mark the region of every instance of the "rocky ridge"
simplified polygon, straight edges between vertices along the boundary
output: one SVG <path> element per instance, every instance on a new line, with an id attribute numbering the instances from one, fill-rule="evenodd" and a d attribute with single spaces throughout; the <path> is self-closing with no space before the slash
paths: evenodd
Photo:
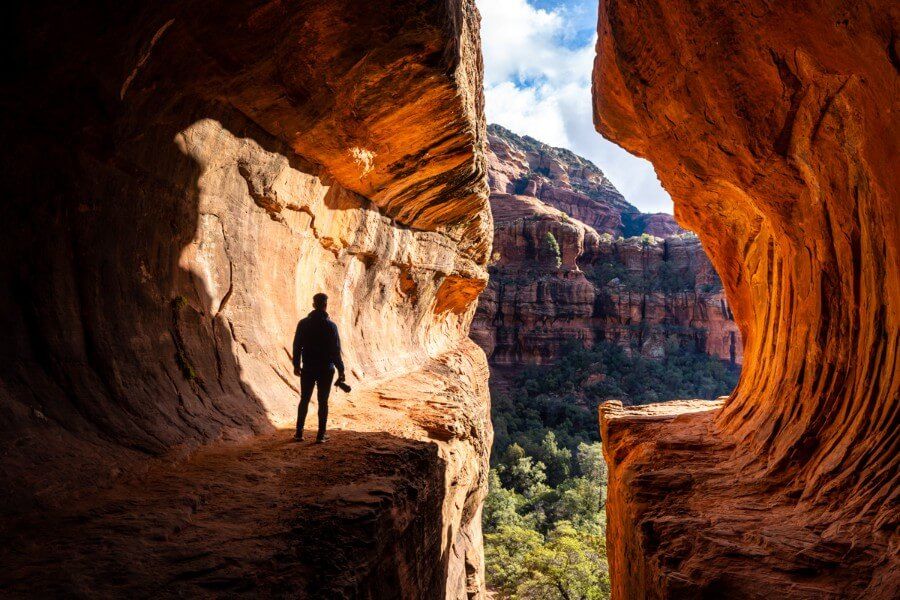
<path id="1" fill-rule="evenodd" d="M 481 294 L 471 333 L 496 367 L 553 363 L 566 345 L 575 342 L 588 346 L 607 339 L 648 357 L 662 357 L 671 343 L 716 356 L 738 365 L 742 359 L 740 337 L 722 291 L 722 286 L 697 237 L 680 228 L 668 214 L 642 214 L 623 197 L 595 165 L 565 149 L 551 147 L 526 136 L 517 135 L 497 125 L 488 126 L 488 166 L 495 233 L 489 284 Z"/>

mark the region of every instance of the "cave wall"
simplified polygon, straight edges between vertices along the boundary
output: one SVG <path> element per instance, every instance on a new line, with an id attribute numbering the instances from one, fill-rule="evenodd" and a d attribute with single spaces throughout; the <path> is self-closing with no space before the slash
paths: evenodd
<path id="1" fill-rule="evenodd" d="M 610 466 L 609 547 L 615 597 L 731 597 L 893 597 L 898 589 L 897 543 L 898 509 L 898 371 L 900 264 L 897 151 L 898 9 L 890 2 L 642 2 L 603 0 L 600 11 L 593 89 L 596 127 L 603 135 L 650 161 L 675 201 L 676 219 L 699 234 L 721 278 L 744 341 L 744 366 L 739 386 L 721 409 L 679 415 L 677 409 L 631 415 L 611 404 L 600 417 Z"/>
<path id="2" fill-rule="evenodd" d="M 341 330 L 350 381 L 362 387 L 452 361 L 458 392 L 480 425 L 471 429 L 477 439 L 455 444 L 437 513 L 447 538 L 448 590 L 477 581 L 467 562 L 480 556 L 480 513 L 490 441 L 484 356 L 466 337 L 478 294 L 485 286 L 491 227 L 482 143 L 485 136 L 477 12 L 472 1 L 360 3 L 279 2 L 90 4 L 76 7 L 41 1 L 15 10 L 14 69 L 3 84 L 4 162 L 8 168 L 0 266 L 0 326 L 7 333 L 0 352 L 3 514 L 52 507 L 141 470 L 149 457 L 177 458 L 202 443 L 238 439 L 294 424 L 298 384 L 289 361 L 293 331 L 317 291 L 330 294 L 329 311 Z"/>

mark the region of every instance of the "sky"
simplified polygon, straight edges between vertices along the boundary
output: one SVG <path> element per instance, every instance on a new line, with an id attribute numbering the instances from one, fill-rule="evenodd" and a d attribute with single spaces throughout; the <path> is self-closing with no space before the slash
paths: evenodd
<path id="1" fill-rule="evenodd" d="M 488 123 L 497 123 L 519 134 L 528 135 L 549 145 L 567 148 L 595 163 L 629 201 L 644 212 L 673 212 L 671 198 L 661 187 L 650 162 L 633 156 L 601 136 L 592 126 L 591 73 L 595 49 L 598 0 L 476 0 L 482 19 L 482 50 L 484 54 L 486 110 Z"/>

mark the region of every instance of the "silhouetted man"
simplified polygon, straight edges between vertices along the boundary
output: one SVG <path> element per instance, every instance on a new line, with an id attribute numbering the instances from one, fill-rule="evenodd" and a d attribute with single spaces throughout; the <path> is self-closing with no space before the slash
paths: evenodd
<path id="1" fill-rule="evenodd" d="M 301 399 L 298 411 L 297 429 L 294 439 L 302 442 L 304 425 L 313 388 L 317 386 L 318 414 L 318 423 L 317 444 L 327 440 L 326 425 L 328 410 L 328 401 L 336 366 L 338 374 L 337 384 L 343 384 L 345 376 L 338 331 L 334 322 L 330 320 L 326 311 L 327 305 L 327 294 L 318 293 L 313 296 L 313 311 L 298 323 L 293 344 L 293 355 L 294 371 L 301 379 Z"/>

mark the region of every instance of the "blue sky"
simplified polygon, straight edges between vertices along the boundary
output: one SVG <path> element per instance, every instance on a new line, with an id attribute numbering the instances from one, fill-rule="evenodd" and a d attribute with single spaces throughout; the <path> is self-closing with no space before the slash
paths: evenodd
<path id="1" fill-rule="evenodd" d="M 590 87 L 591 70 L 593 61 L 598 0 L 475 0 L 482 15 L 482 44 L 485 66 L 486 113 L 489 122 L 498 123 L 517 133 L 526 134 L 551 145 L 568 148 L 596 163 L 628 200 L 644 212 L 672 212 L 672 200 L 661 187 L 649 162 L 635 157 L 600 136 L 593 128 Z"/>

